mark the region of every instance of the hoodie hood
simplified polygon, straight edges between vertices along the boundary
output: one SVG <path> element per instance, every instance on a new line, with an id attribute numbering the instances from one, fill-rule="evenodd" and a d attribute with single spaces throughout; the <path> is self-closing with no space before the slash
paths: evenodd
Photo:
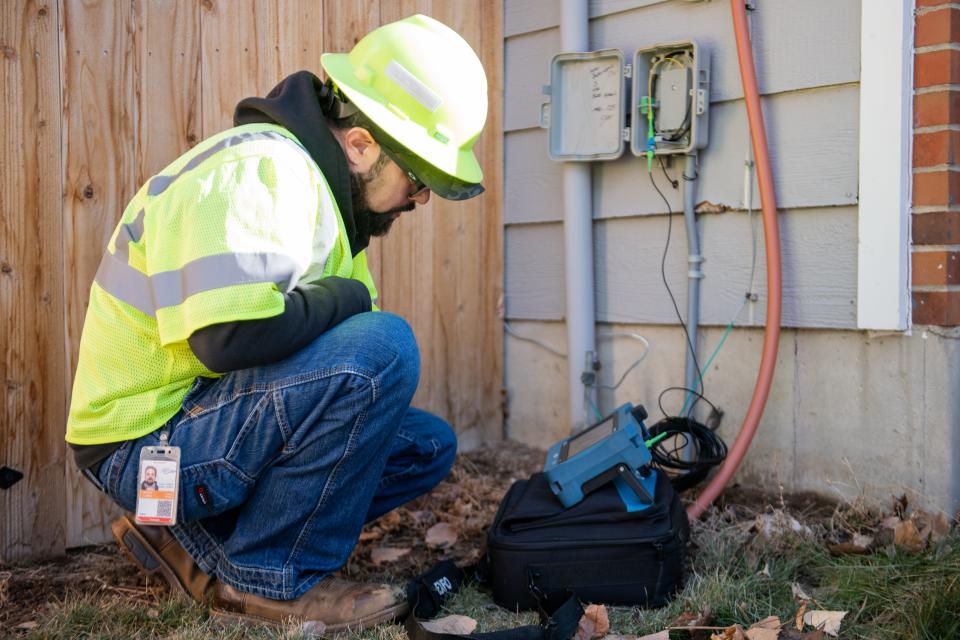
<path id="1" fill-rule="evenodd" d="M 255 123 L 267 123 L 279 125 L 290 131 L 308 151 L 327 181 L 338 205 L 353 255 L 365 249 L 369 243 L 369 236 L 363 236 L 357 229 L 367 227 L 356 219 L 352 206 L 349 168 L 343 151 L 327 124 L 325 115 L 334 103 L 333 92 L 310 71 L 299 71 L 285 78 L 264 97 L 252 97 L 243 99 L 237 104 L 234 114 L 234 126 Z"/>

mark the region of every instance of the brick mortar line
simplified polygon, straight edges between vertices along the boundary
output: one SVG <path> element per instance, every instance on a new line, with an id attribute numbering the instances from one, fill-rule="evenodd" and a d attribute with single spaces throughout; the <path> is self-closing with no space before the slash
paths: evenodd
<path id="1" fill-rule="evenodd" d="M 915 11 L 917 17 L 931 13 L 947 9 L 960 9 L 960 3 L 950 2 L 941 5 L 917 8 Z"/>
<path id="2" fill-rule="evenodd" d="M 925 215 L 941 213 L 960 213 L 960 205 L 923 205 L 921 206 L 913 207 L 913 214 L 918 215 Z"/>
<path id="3" fill-rule="evenodd" d="M 914 327 L 919 328 L 924 332 L 942 338 L 955 340 L 960 339 L 960 328 L 947 326 L 924 324 L 915 324 Z"/>
<path id="4" fill-rule="evenodd" d="M 915 293 L 960 293 L 960 285 L 921 285 L 913 284 L 911 290 Z"/>
<path id="5" fill-rule="evenodd" d="M 936 133 L 946 131 L 960 131 L 960 124 L 947 124 L 943 125 L 932 125 L 921 127 L 916 127 L 912 130 L 914 134 Z"/>
<path id="6" fill-rule="evenodd" d="M 942 51 L 960 51 L 960 43 L 952 42 L 943 43 L 918 47 L 915 50 L 915 54 L 917 55 Z"/>
<path id="7" fill-rule="evenodd" d="M 933 93 L 939 93 L 953 91 L 960 91 L 960 84 L 940 84 L 938 85 L 933 85 L 926 87 L 921 87 L 915 88 L 914 93 L 916 95 L 925 95 Z"/>
<path id="8" fill-rule="evenodd" d="M 960 165 L 954 164 L 941 164 L 925 167 L 913 167 L 913 174 L 927 174 L 945 172 L 960 172 Z"/>
<path id="9" fill-rule="evenodd" d="M 922 244 L 920 245 L 914 244 L 912 252 L 918 254 L 923 253 L 946 252 L 960 252 L 960 244 Z"/>

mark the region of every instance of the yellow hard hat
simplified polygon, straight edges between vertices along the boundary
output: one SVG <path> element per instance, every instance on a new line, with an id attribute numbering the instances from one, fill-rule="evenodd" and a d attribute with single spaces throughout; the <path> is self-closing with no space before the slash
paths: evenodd
<path id="1" fill-rule="evenodd" d="M 471 47 L 459 34 L 435 19 L 422 15 L 415 15 L 375 29 L 358 42 L 349 54 L 323 54 L 321 64 L 339 92 L 345 97 L 375 125 L 372 135 L 377 142 L 399 157 L 423 183 L 441 197 L 458 200 L 469 198 L 482 192 L 482 171 L 472 147 L 485 122 L 487 110 L 487 81 L 481 62 Z"/>

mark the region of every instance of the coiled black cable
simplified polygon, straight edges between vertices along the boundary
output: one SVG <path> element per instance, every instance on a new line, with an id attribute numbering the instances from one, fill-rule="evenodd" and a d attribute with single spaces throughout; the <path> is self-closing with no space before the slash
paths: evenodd
<path id="1" fill-rule="evenodd" d="M 665 433 L 669 434 L 651 448 L 653 466 L 668 475 L 674 488 L 681 492 L 697 485 L 705 479 L 712 468 L 722 463 L 727 454 L 727 447 L 725 443 L 715 431 L 723 413 L 701 394 L 695 391 L 681 387 L 669 387 L 659 394 L 658 404 L 662 413 L 667 416 L 648 429 L 649 437 L 655 437 Z M 696 396 L 693 405 L 702 400 L 711 407 L 711 418 L 707 421 L 715 423 L 712 428 L 688 416 L 672 416 L 663 410 L 662 398 L 669 391 L 682 391 Z M 688 446 L 692 444 L 693 454 L 692 460 L 685 460 L 683 453 Z"/>

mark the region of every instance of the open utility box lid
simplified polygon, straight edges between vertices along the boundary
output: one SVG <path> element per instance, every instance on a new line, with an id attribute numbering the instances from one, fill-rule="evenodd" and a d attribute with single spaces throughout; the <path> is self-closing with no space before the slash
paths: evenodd
<path id="1" fill-rule="evenodd" d="M 550 85 L 544 86 L 543 91 L 550 99 L 541 106 L 540 126 L 549 130 L 549 157 L 554 160 L 575 160 L 586 161 L 615 159 L 621 155 L 629 135 L 625 128 L 626 98 L 626 80 L 629 76 L 629 65 L 625 66 L 623 53 L 618 49 L 607 49 L 593 52 L 559 53 L 551 60 Z"/>

